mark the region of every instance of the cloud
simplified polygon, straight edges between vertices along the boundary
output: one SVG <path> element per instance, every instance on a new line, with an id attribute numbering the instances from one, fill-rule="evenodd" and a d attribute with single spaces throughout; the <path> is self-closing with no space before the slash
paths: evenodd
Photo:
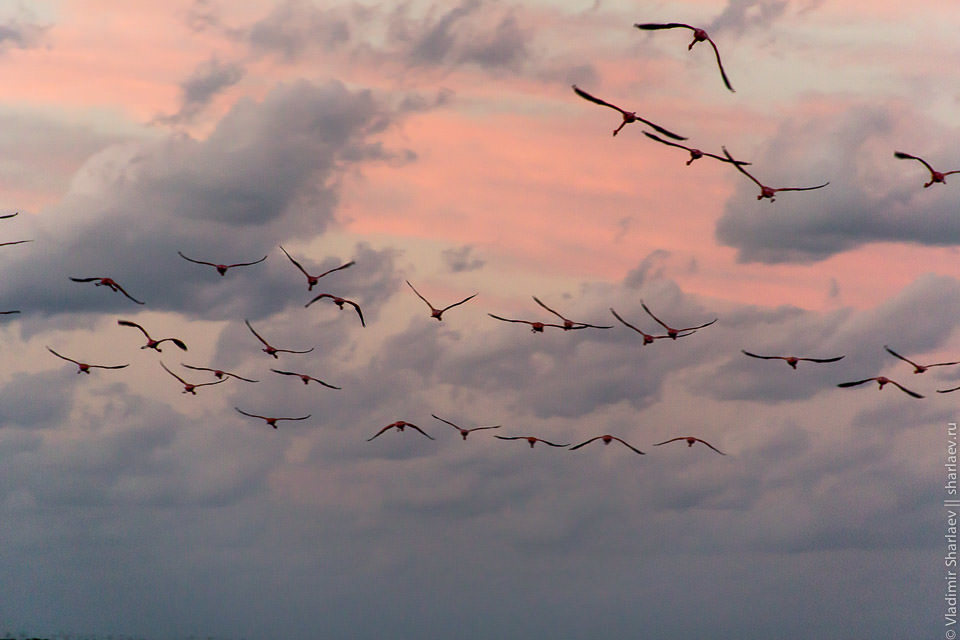
<path id="1" fill-rule="evenodd" d="M 442 253 L 442 257 L 449 270 L 455 273 L 479 270 L 486 264 L 485 260 L 476 256 L 472 245 L 466 245 L 458 248 L 445 249 Z"/>
<path id="2" fill-rule="evenodd" d="M 167 116 L 158 116 L 157 121 L 171 124 L 190 123 L 218 95 L 241 80 L 245 73 L 244 67 L 236 62 L 220 62 L 215 56 L 207 61 L 201 63 L 187 79 L 181 83 L 182 103 L 179 110 L 174 114 Z"/>

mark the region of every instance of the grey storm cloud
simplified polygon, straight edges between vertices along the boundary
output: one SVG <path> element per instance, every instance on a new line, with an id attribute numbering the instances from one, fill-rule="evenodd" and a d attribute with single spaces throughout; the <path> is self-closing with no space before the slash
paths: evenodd
<path id="1" fill-rule="evenodd" d="M 775 202 L 757 200 L 758 187 L 743 175 L 735 195 L 726 203 L 723 216 L 717 221 L 716 238 L 721 244 L 735 248 L 740 262 L 786 263 L 811 263 L 874 242 L 909 242 L 933 246 L 950 246 L 960 243 L 960 223 L 953 198 L 943 184 L 924 189 L 922 185 L 930 176 L 918 162 L 895 159 L 893 154 L 908 125 L 922 119 L 901 109 L 857 104 L 842 113 L 792 120 L 784 124 L 747 171 L 769 187 L 804 187 L 829 182 L 828 187 L 810 192 L 778 192 Z M 932 159 L 950 156 L 947 144 L 937 142 L 920 153 Z M 731 148 L 733 157 L 743 156 Z M 933 128 L 915 123 L 916 128 Z"/>
<path id="2" fill-rule="evenodd" d="M 455 273 L 471 271 L 482 269 L 486 262 L 484 259 L 476 256 L 472 245 L 467 245 L 457 248 L 447 249 L 442 252 L 442 257 L 449 270 Z"/>
<path id="3" fill-rule="evenodd" d="M 90 159 L 73 179 L 72 188 L 59 203 L 19 223 L 41 252 L 3 253 L 8 275 L 2 296 L 24 306 L 25 312 L 58 313 L 95 309 L 140 310 L 132 302 L 103 288 L 69 282 L 68 277 L 113 277 L 133 296 L 147 303 L 147 308 L 188 308 L 236 312 L 236 300 L 245 299 L 254 304 L 246 313 L 263 313 L 279 290 L 267 279 L 259 279 L 259 294 L 250 295 L 251 278 L 261 270 L 287 280 L 289 265 L 276 246 L 287 238 L 320 235 L 332 221 L 338 201 L 338 172 L 351 164 L 388 159 L 392 155 L 372 139 L 390 123 L 390 116 L 368 91 L 351 91 L 336 81 L 317 86 L 303 81 L 277 87 L 261 101 L 241 100 L 203 141 L 179 135 L 110 147 Z M 222 279 L 210 268 L 188 263 L 177 255 L 178 250 L 191 258 L 220 263 L 248 262 L 276 254 L 267 264 L 232 271 Z"/>
<path id="4" fill-rule="evenodd" d="M 193 120 L 218 95 L 231 86 L 235 85 L 243 78 L 245 71 L 244 67 L 238 62 L 222 62 L 214 57 L 199 65 L 189 77 L 180 84 L 182 95 L 180 109 L 174 114 L 167 116 L 158 116 L 156 121 L 174 124 L 187 123 Z"/>

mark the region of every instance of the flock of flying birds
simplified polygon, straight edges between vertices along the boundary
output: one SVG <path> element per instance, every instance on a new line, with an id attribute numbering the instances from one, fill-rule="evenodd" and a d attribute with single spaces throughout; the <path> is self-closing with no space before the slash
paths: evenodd
<path id="1" fill-rule="evenodd" d="M 829 183 L 806 187 L 767 187 L 745 169 L 750 163 L 735 159 L 723 146 L 721 155 L 707 152 L 679 143 L 686 138 L 639 116 L 594 96 L 574 85 L 572 90 L 584 100 L 619 111 L 623 122 L 612 132 L 615 137 L 628 123 L 641 122 L 670 140 L 646 131 L 643 135 L 660 143 L 685 150 L 689 153 L 688 165 L 699 158 L 708 157 L 730 164 L 761 188 L 757 198 L 774 200 L 777 192 L 814 190 L 826 187 Z M 643 346 L 662 339 L 678 340 L 716 323 L 717 319 L 681 328 L 670 326 L 656 315 L 641 301 L 642 308 L 663 330 L 662 334 L 648 333 L 623 318 L 611 307 L 610 312 L 617 321 L 641 335 Z M 612 329 L 615 325 L 603 325 L 571 320 L 533 296 L 535 303 L 560 321 L 553 322 L 508 318 L 490 313 L 490 317 L 502 322 L 528 325 L 533 333 L 543 333 L 547 327 L 565 331 L 591 329 Z M 230 378 L 249 383 L 259 381 L 220 369 L 180 363 L 187 370 L 209 372 L 215 380 L 191 383 L 160 361 L 160 366 L 183 386 L 183 393 L 195 395 L 198 388 L 222 384 Z M 533 435 L 495 435 L 497 439 L 523 441 L 533 448 L 537 443 L 576 450 L 598 441 L 606 445 L 616 441 L 641 456 L 645 453 L 618 436 L 602 433 L 576 445 L 556 443 Z M 723 67 L 717 46 L 704 30 L 682 23 L 647 23 L 633 25 L 639 30 L 689 29 L 694 33 L 688 49 L 705 40 L 712 46 L 723 83 L 730 92 L 734 90 Z M 177 337 L 153 338 L 146 328 L 130 320 L 118 319 L 118 325 L 138 330 L 147 341 L 140 348 L 161 352 L 161 345 L 167 342 L 186 353 L 187 345 Z M 802 357 L 790 355 L 763 355 L 741 350 L 748 357 L 767 360 L 782 360 L 795 370 L 799 362 L 828 363 L 839 361 L 844 355 L 825 358 Z M 71 281 L 106 287 L 140 305 L 145 303 L 129 293 L 112 277 L 97 276 L 93 277 L 70 277 Z M 306 277 L 309 293 L 327 275 L 354 266 L 352 261 L 315 275 L 308 272 L 287 250 L 280 246 L 286 257 Z M 342 311 L 347 304 L 356 312 L 362 327 L 366 325 L 361 307 L 356 301 L 325 292 L 316 295 L 303 306 L 307 307 L 327 298 Z M 263 352 L 278 360 L 281 353 L 309 354 L 314 348 L 302 350 L 275 347 L 245 319 L 246 326 L 262 347 Z M 476 298 L 477 293 L 441 308 L 436 307 L 410 283 L 406 282 L 410 289 L 429 309 L 431 318 L 442 321 L 445 313 Z M 884 376 L 875 376 L 857 380 L 839 383 L 838 387 L 850 387 L 876 382 L 880 390 L 889 383 L 914 398 L 925 397 Z M 220 276 L 226 276 L 228 270 L 263 263 L 268 256 L 249 262 L 222 264 L 197 259 L 178 252 L 180 257 L 192 263 L 213 267 Z M 87 363 L 62 354 L 48 346 L 51 355 L 77 365 L 77 373 L 91 374 L 91 369 L 123 369 L 129 364 L 108 365 Z M 930 180 L 923 187 L 945 182 L 946 176 L 960 171 L 939 172 L 918 156 L 896 151 L 895 158 L 915 160 L 923 164 L 930 173 Z M 301 421 L 309 419 L 311 415 L 288 417 L 258 414 L 236 407 L 236 411 L 245 416 L 261 420 L 276 430 L 279 421 Z M 435 439 L 418 425 L 401 419 L 379 429 L 367 441 L 372 441 L 391 429 L 402 433 L 408 427 L 430 439 Z M 342 388 L 306 373 L 270 368 L 271 372 L 300 379 L 305 386 L 313 382 L 336 391 Z M 502 424 L 467 428 L 431 413 L 433 418 L 457 430 L 464 440 L 474 431 L 500 429 Z M 689 447 L 701 443 L 720 455 L 727 455 L 700 437 L 682 435 L 652 445 L 660 446 L 675 442 L 685 442 Z M 889 354 L 912 365 L 917 375 L 933 367 L 960 365 L 960 361 L 920 365 L 885 346 Z M 942 394 L 960 390 L 959 386 L 936 391 Z M 0 243 L 0 246 L 24 243 L 30 240 Z M 11 310 L 0 314 L 15 314 L 20 310 Z M 11 218 L 17 213 L 0 217 Z"/>

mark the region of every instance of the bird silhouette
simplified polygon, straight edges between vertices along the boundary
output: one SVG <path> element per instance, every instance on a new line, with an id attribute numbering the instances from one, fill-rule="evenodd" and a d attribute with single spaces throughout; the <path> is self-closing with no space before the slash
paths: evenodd
<path id="1" fill-rule="evenodd" d="M 742 353 L 753 358 L 764 359 L 777 359 L 784 360 L 788 365 L 794 369 L 797 369 L 797 363 L 800 361 L 808 361 L 816 363 L 826 363 L 835 362 L 845 357 L 844 355 L 828 358 L 817 358 L 786 356 L 767 356 L 755 354 L 742 349 L 741 348 Z"/>
<path id="2" fill-rule="evenodd" d="M 636 115 L 636 112 L 627 111 L 617 106 L 596 97 L 582 90 L 575 85 L 571 85 L 573 89 L 578 96 L 593 103 L 611 108 L 619 112 L 622 117 L 622 123 L 612 132 L 615 137 L 625 125 L 638 121 L 642 122 L 664 135 L 677 140 L 685 140 L 687 139 Z"/>
<path id="3" fill-rule="evenodd" d="M 614 327 L 611 325 L 597 325 L 581 322 L 575 322 L 565 317 L 545 304 L 535 296 L 533 296 L 533 300 L 540 306 L 549 312 L 563 320 L 563 324 L 562 328 L 565 330 L 588 328 L 609 329 Z"/>
<path id="4" fill-rule="evenodd" d="M 704 29 L 695 27 L 682 23 L 642 23 L 640 24 L 634 24 L 634 27 L 641 30 L 658 30 L 678 28 L 685 28 L 693 31 L 693 39 L 688 46 L 688 52 L 696 43 L 705 41 L 709 42 L 713 49 L 723 82 L 730 92 L 735 92 L 727 76 L 723 67 L 717 46 Z"/>
<path id="5" fill-rule="evenodd" d="M 90 368 L 115 369 L 120 369 L 129 366 L 128 364 L 110 366 L 106 365 L 98 365 L 81 362 L 65 356 L 57 352 L 53 349 L 47 346 L 47 350 L 57 357 L 70 362 L 78 366 L 77 374 L 82 373 L 90 374 Z"/>
<path id="6" fill-rule="evenodd" d="M 726 157 L 703 151 L 699 149 L 691 147 L 678 143 L 665 140 L 651 133 L 644 131 L 643 134 L 649 138 L 666 145 L 686 150 L 690 153 L 690 158 L 686 162 L 687 167 L 694 161 L 703 157 L 708 157 L 716 159 L 726 163 L 733 162 L 742 165 L 749 165 L 752 163 L 741 161 L 731 160 Z"/>
<path id="7" fill-rule="evenodd" d="M 660 446 L 671 442 L 680 441 L 686 441 L 688 447 L 692 447 L 696 442 L 700 442 L 721 455 L 727 455 L 706 441 L 696 437 L 690 436 L 682 436 L 680 437 L 673 438 L 663 442 L 657 443 L 653 446 Z"/>
<path id="8" fill-rule="evenodd" d="M 198 264 L 211 266 L 216 269 L 220 276 L 224 276 L 228 269 L 236 267 L 253 265 L 258 264 L 266 260 L 267 256 L 252 262 L 229 264 L 221 264 L 197 260 L 186 256 L 182 252 L 178 251 L 179 255 L 186 260 Z"/>
<path id="9" fill-rule="evenodd" d="M 277 354 L 281 352 L 297 354 L 303 354 L 311 352 L 315 349 L 311 347 L 309 350 L 296 350 L 276 348 L 269 344 L 252 326 L 246 318 L 245 321 L 246 325 L 257 339 L 266 346 L 261 350 L 276 359 L 280 359 Z"/>
<path id="10" fill-rule="evenodd" d="M 447 306 L 441 309 L 436 308 L 421 294 L 417 290 L 408 280 L 406 282 L 408 285 L 421 300 L 430 308 L 431 316 L 439 321 L 442 321 L 442 314 L 452 308 L 465 303 L 478 295 L 478 292 L 460 301 Z"/>
<path id="11" fill-rule="evenodd" d="M 281 420 L 292 421 L 300 421 L 305 420 L 311 417 L 311 414 L 301 417 L 271 417 L 254 414 L 247 412 L 235 407 L 235 410 L 244 415 L 265 420 L 267 424 L 275 429 L 278 428 L 276 423 Z"/>
<path id="12" fill-rule="evenodd" d="M 434 414 L 431 414 L 434 418 L 447 424 L 458 430 L 463 439 L 466 440 L 469 434 L 474 431 L 500 428 L 502 425 L 488 426 L 481 426 L 470 428 L 463 428 L 456 424 L 440 417 Z"/>
<path id="13" fill-rule="evenodd" d="M 95 282 L 95 286 L 105 286 L 111 289 L 112 291 L 121 293 L 126 297 L 136 303 L 142 305 L 146 303 L 137 299 L 132 296 L 125 290 L 114 280 L 108 277 L 98 277 L 82 278 L 70 277 L 69 279 L 75 282 L 79 282 L 83 283 L 88 282 Z"/>
<path id="14" fill-rule="evenodd" d="M 708 322 L 697 326 L 680 329 L 670 327 L 654 315 L 645 304 L 641 300 L 641 306 L 655 321 L 667 330 L 667 336 L 674 340 L 683 336 L 679 335 L 684 332 L 690 332 L 686 334 L 688 335 L 699 329 L 709 326 L 717 322 L 717 318 Z"/>
<path id="15" fill-rule="evenodd" d="M 876 381 L 880 390 L 888 383 L 895 386 L 905 393 L 915 398 L 923 398 L 924 396 L 908 389 L 904 387 L 900 384 L 884 376 L 877 376 L 855 381 L 840 383 L 836 386 L 843 388 L 857 386 L 872 381 Z"/>
<path id="16" fill-rule="evenodd" d="M 177 338 L 173 337 L 164 338 L 159 340 L 154 340 L 142 326 L 134 322 L 120 319 L 122 320 L 118 320 L 118 325 L 132 327 L 139 329 L 147 339 L 147 343 L 140 348 L 143 349 L 150 348 L 160 352 L 161 352 L 159 345 L 166 341 L 170 341 L 183 351 L 187 351 L 187 347 L 183 341 Z"/>
<path id="17" fill-rule="evenodd" d="M 308 385 L 310 381 L 316 382 L 326 387 L 333 389 L 341 389 L 341 387 L 334 386 L 310 375 L 292 372 L 273 369 L 269 369 L 274 372 L 282 375 L 295 376 L 300 378 L 304 385 Z"/>
<path id="18" fill-rule="evenodd" d="M 354 307 L 359 317 L 362 326 L 365 327 L 365 323 L 361 308 L 356 302 L 327 293 L 321 293 L 308 302 L 304 307 L 308 307 L 313 303 L 325 298 L 330 298 L 339 308 L 342 312 L 345 303 Z"/>
<path id="19" fill-rule="evenodd" d="M 957 173 L 960 173 L 960 170 L 954 170 L 946 172 L 941 172 L 934 170 L 930 164 L 921 158 L 913 155 L 898 151 L 894 151 L 894 157 L 901 159 L 910 159 L 919 161 L 927 168 L 930 173 L 931 177 L 930 181 L 924 184 L 924 188 L 928 188 L 935 183 L 941 183 L 945 184 L 945 176 Z"/>
<path id="20" fill-rule="evenodd" d="M 805 191 L 819 189 L 829 185 L 829 181 L 820 185 L 808 187 L 790 187 L 774 188 L 764 185 L 752 175 L 743 168 L 742 163 L 734 159 L 729 153 L 725 147 L 722 147 L 723 153 L 738 171 L 742 173 L 760 187 L 761 193 L 757 197 L 758 201 L 764 198 L 769 198 L 771 202 L 775 201 L 775 193 L 782 191 Z"/>
<path id="21" fill-rule="evenodd" d="M 181 393 L 196 395 L 195 389 L 204 386 L 208 386 L 220 384 L 227 381 L 225 379 L 221 379 L 215 382 L 211 382 L 194 384 L 188 382 L 165 366 L 163 362 L 160 362 L 161 367 L 180 382 L 184 387 L 184 391 Z"/>
<path id="22" fill-rule="evenodd" d="M 308 291 L 312 291 L 312 289 L 319 281 L 323 277 L 333 272 L 344 269 L 354 265 L 355 261 L 351 261 L 342 265 L 326 271 L 318 275 L 312 275 L 306 271 L 302 265 L 296 260 L 280 245 L 281 249 L 292 263 L 306 276 L 308 284 Z"/>
<path id="23" fill-rule="evenodd" d="M 404 421 L 397 421 L 384 427 L 371 437 L 367 439 L 368 442 L 378 437 L 385 432 L 391 429 L 395 429 L 399 432 L 403 432 L 406 427 L 408 427 L 419 432 L 426 437 L 432 440 L 436 439 L 425 432 L 419 427 L 411 423 Z"/>
<path id="24" fill-rule="evenodd" d="M 643 345 L 652 344 L 655 340 L 660 339 L 675 338 L 670 335 L 655 335 L 647 333 L 625 320 L 611 307 L 610 310 L 613 315 L 622 323 L 628 327 L 639 333 L 643 336 Z M 678 333 L 675 337 L 685 337 L 695 332 L 696 331 L 690 331 L 686 333 Z"/>
<path id="25" fill-rule="evenodd" d="M 622 439 L 618 437 L 608 434 L 601 435 L 591 438 L 586 441 L 574 446 L 570 447 L 571 451 L 581 448 L 597 440 L 601 440 L 604 445 L 609 445 L 613 441 L 619 442 L 633 451 L 638 454 L 645 455 L 644 452 L 634 447 Z"/>
<path id="26" fill-rule="evenodd" d="M 960 364 L 960 361 L 947 362 L 925 365 L 921 365 L 899 354 L 887 346 L 883 346 L 887 352 L 899 359 L 908 363 L 914 367 L 913 374 L 918 374 L 923 373 L 930 368 L 941 366 L 948 366 Z"/>

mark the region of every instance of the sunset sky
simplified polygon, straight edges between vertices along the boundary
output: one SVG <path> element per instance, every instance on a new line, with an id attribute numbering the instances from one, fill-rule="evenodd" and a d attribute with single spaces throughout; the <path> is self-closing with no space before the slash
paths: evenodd
<path id="1" fill-rule="evenodd" d="M 891 639 L 944 637 L 946 424 L 956 420 L 960 366 L 935 367 L 919 376 L 884 345 L 921 364 L 960 361 L 960 174 L 924 189 L 931 173 L 894 150 L 921 156 L 941 172 L 960 168 L 960 10 L 941 0 L 640 0 L 466 0 L 447 2 L 2 0 L 0 9 L 0 216 L 0 242 L 33 241 L 0 248 L 0 312 L 0 353 L 0 633 L 134 635 L 146 638 L 532 638 Z M 731 165 L 651 141 L 616 112 L 577 97 L 571 84 L 686 137 L 689 145 L 717 155 L 724 146 L 766 185 L 828 187 L 758 201 L 759 188 Z M 705 27 L 717 44 L 735 93 L 724 88 L 711 47 L 684 29 L 640 32 L 637 22 L 682 22 Z M 557 323 L 532 297 L 575 320 L 613 328 L 538 332 L 488 316 Z M 644 342 L 609 311 L 649 333 L 663 333 L 641 304 L 675 327 L 717 322 L 681 339 Z M 647 454 L 597 442 L 575 451 L 492 437 L 531 436 L 571 445 L 605 433 L 622 438 Z M 247 376 L 187 394 L 161 363 L 190 383 L 216 380 L 181 363 Z M 155 338 L 177 336 L 189 349 L 140 350 L 145 338 L 117 320 L 139 322 Z M 740 352 L 844 359 L 824 364 L 751 359 Z M 926 397 L 915 400 L 891 385 L 836 386 L 883 375 Z M 280 244 L 312 274 L 356 262 L 325 277 L 311 290 Z M 435 321 L 405 279 L 438 308 L 478 294 Z M 313 351 L 270 358 L 243 321 L 277 347 Z M 105 287 L 68 279 L 111 276 L 142 306 Z M 81 362 L 129 367 L 82 374 L 47 348 Z M 177 254 L 215 263 L 264 262 L 226 272 L 188 262 Z M 304 308 L 320 292 L 357 302 L 365 319 L 325 298 Z M 271 427 L 234 409 L 261 415 L 311 418 Z M 312 374 L 340 391 L 270 372 L 270 368 Z M 466 438 L 431 414 L 464 426 L 501 425 Z M 400 419 L 415 424 L 435 440 L 408 429 L 370 437 Z M 690 434 L 728 454 L 684 443 L 654 444 Z"/>

